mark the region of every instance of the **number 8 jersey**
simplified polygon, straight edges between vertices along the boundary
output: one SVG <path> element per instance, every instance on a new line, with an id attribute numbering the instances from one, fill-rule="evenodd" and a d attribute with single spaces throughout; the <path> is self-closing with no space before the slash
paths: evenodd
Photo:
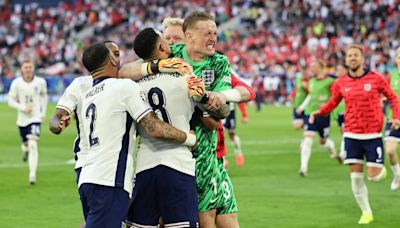
<path id="1" fill-rule="evenodd" d="M 194 104 L 189 96 L 186 80 L 187 77 L 176 74 L 158 74 L 154 75 L 150 75 L 140 80 L 139 84 L 144 92 L 147 99 L 153 110 L 161 120 L 170 124 L 176 128 L 185 132 L 189 132 L 190 128 L 190 120 L 194 111 Z M 139 148 L 137 158 L 136 174 L 145 170 L 153 168 L 159 165 L 163 165 L 192 176 L 195 176 L 195 160 L 192 155 L 187 146 L 183 145 L 174 144 L 159 140 L 150 138 L 140 126 L 138 130 L 140 135 Z"/>
<path id="2" fill-rule="evenodd" d="M 120 79 L 103 77 L 93 81 L 93 86 L 82 96 L 82 107 L 81 118 L 83 122 L 84 130 L 84 136 L 82 140 L 87 140 L 89 147 L 89 151 L 86 162 L 83 166 L 80 176 L 79 186 L 84 183 L 89 183 L 122 188 L 130 194 L 132 190 L 133 168 L 133 152 L 136 136 L 136 123 L 140 121 L 142 117 L 151 112 L 151 108 L 145 100 L 138 84 L 128 79 Z"/>

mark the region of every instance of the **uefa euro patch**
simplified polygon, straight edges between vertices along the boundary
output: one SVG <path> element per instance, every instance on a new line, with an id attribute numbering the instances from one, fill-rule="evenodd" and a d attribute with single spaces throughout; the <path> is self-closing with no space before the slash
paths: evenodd
<path id="1" fill-rule="evenodd" d="M 214 70 L 202 70 L 202 77 L 204 81 L 204 82 L 207 87 L 211 85 L 215 79 L 215 78 L 214 74 L 215 76 Z"/>

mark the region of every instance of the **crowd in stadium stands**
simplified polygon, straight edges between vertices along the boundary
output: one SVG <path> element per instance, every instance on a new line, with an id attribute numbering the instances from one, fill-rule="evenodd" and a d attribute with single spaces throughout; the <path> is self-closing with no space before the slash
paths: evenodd
<path id="1" fill-rule="evenodd" d="M 224 31 L 220 33 L 218 49 L 228 56 L 235 70 L 258 90 L 267 102 L 283 102 L 293 87 L 292 80 L 298 72 L 299 66 L 308 64 L 313 57 L 325 60 L 328 72 L 333 73 L 334 65 L 343 59 L 343 52 L 347 44 L 355 42 L 363 45 L 367 53 L 369 67 L 385 75 L 392 68 L 395 50 L 400 44 L 400 5 L 394 0 L 332 0 L 328 1 L 318 0 L 294 0 L 272 1 L 250 0 L 211 1 L 201 0 L 139 0 L 133 1 L 117 0 L 113 1 L 99 0 L 77 0 L 75 5 L 60 3 L 57 7 L 43 8 L 35 3 L 23 5 L 4 3 L 0 7 L 0 74 L 2 79 L 12 78 L 17 74 L 19 62 L 26 57 L 34 59 L 37 68 L 41 69 L 40 73 L 46 75 L 83 75 L 80 59 L 82 48 L 95 41 L 113 40 L 121 45 L 123 63 L 137 58 L 132 51 L 132 42 L 137 32 L 144 27 L 154 27 L 160 30 L 163 18 L 172 16 L 183 17 L 193 9 L 204 10 L 213 14 L 220 25 L 232 18 L 240 17 L 240 24 L 235 31 Z"/>

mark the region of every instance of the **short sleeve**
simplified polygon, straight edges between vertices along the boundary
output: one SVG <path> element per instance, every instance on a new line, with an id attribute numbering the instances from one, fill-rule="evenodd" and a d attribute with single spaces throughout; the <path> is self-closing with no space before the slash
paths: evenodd
<path id="1" fill-rule="evenodd" d="M 153 110 L 151 108 L 147 101 L 146 95 L 145 94 L 137 83 L 129 79 L 119 79 L 121 80 L 123 85 L 121 88 L 120 94 L 121 100 L 123 104 L 126 108 L 129 113 L 133 118 L 136 122 L 140 122 L 141 118 L 142 118 L 147 114 Z"/>
<path id="2" fill-rule="evenodd" d="M 65 110 L 69 113 L 73 112 L 77 105 L 79 97 L 79 85 L 77 82 L 77 80 L 74 80 L 66 89 L 61 97 L 57 103 L 56 108 L 60 108 Z"/>

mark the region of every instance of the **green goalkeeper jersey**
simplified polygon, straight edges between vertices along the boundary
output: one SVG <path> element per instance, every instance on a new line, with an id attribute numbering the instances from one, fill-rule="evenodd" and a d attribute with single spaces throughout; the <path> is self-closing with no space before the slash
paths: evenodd
<path id="1" fill-rule="evenodd" d="M 216 155 L 217 133 L 215 130 L 209 130 L 201 123 L 200 119 L 196 119 L 193 124 L 195 133 L 198 141 L 194 153 L 196 157 L 196 178 L 200 212 L 201 211 L 207 211 L 218 207 L 217 202 L 218 195 L 215 194 L 216 184 L 222 176 L 218 170 Z M 179 57 L 189 62 L 193 67 L 194 74 L 203 79 L 206 86 L 206 90 L 216 92 L 231 89 L 231 69 L 230 64 L 226 56 L 216 53 L 211 56 L 206 56 L 204 60 L 200 62 L 195 62 L 188 58 L 185 45 L 181 44 L 177 44 L 170 46 L 174 57 Z"/>
<path id="2" fill-rule="evenodd" d="M 305 99 L 307 95 L 307 90 L 305 86 L 305 83 L 307 83 L 303 78 L 301 74 L 300 74 L 296 76 L 295 83 L 295 89 L 296 87 L 294 102 L 293 101 L 293 106 L 294 108 L 298 108 L 303 102 Z"/>
<path id="3" fill-rule="evenodd" d="M 309 85 L 309 95 L 311 99 L 309 104 L 308 105 L 305 110 L 305 115 L 309 115 L 314 111 L 318 110 L 321 106 L 322 105 L 328 101 L 331 95 L 331 91 L 330 88 L 332 84 L 335 80 L 331 77 L 327 77 L 323 79 L 318 79 L 314 78 L 310 80 Z"/>
<path id="4" fill-rule="evenodd" d="M 395 69 L 391 72 L 390 85 L 391 89 L 395 92 L 398 98 L 400 98 L 400 74 L 398 70 L 396 69 Z M 390 122 L 392 118 L 392 110 L 393 109 L 389 108 L 387 110 L 387 117 Z"/>

